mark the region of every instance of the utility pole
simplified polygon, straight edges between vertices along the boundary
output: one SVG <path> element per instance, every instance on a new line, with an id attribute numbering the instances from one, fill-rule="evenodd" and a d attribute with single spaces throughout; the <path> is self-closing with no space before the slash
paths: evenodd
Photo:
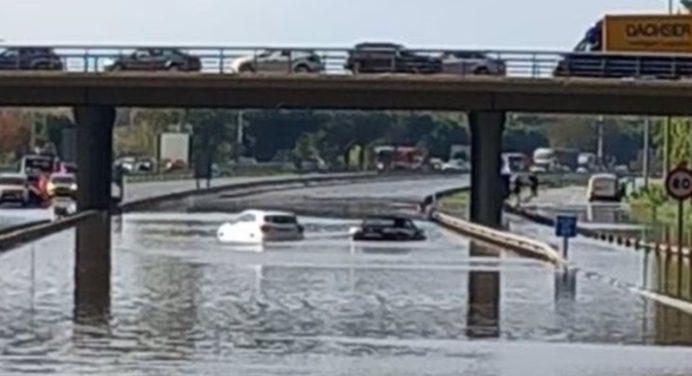
<path id="1" fill-rule="evenodd" d="M 244 133 L 244 110 L 238 111 L 237 126 L 237 135 L 236 144 L 237 148 L 236 155 L 236 162 L 239 162 L 241 157 L 241 149 L 243 145 Z"/>
<path id="2" fill-rule="evenodd" d="M 666 179 L 670 170 L 671 165 L 670 156 L 670 134 L 671 120 L 671 116 L 667 116 L 665 122 L 663 126 L 663 166 L 663 179 Z M 674 12 L 674 7 L 673 0 L 668 0 L 668 13 L 672 15 Z"/>
<path id="3" fill-rule="evenodd" d="M 644 183 L 644 187 L 648 189 L 649 183 L 649 178 L 650 174 L 649 169 L 650 140 L 650 118 L 645 116 L 644 125 L 644 132 L 643 139 L 644 148 L 643 155 L 643 164 L 642 168 Z"/>
<path id="4" fill-rule="evenodd" d="M 599 115 L 597 122 L 598 131 L 597 148 L 597 159 L 599 163 L 602 167 L 605 166 L 604 149 L 604 115 Z"/>

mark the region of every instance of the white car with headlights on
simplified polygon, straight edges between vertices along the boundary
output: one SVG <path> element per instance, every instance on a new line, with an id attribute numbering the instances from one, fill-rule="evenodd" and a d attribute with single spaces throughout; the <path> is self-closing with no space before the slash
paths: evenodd
<path id="1" fill-rule="evenodd" d="M 217 237 L 220 242 L 225 243 L 248 244 L 259 244 L 268 242 L 289 241 L 298 241 L 304 239 L 304 227 L 298 223 L 297 217 L 293 213 L 272 211 L 249 210 L 239 214 L 235 220 L 222 224 L 217 231 Z"/>

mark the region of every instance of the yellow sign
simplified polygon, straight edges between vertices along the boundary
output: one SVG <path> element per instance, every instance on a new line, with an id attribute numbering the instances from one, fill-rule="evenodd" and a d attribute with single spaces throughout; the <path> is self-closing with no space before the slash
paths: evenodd
<path id="1" fill-rule="evenodd" d="M 604 51 L 611 52 L 639 52 L 692 53 L 692 15 L 619 15 L 617 16 L 606 16 L 604 24 Z"/>

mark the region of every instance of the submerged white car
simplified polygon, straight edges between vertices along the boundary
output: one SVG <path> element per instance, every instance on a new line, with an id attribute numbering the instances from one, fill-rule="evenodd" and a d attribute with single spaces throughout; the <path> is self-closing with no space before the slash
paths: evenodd
<path id="1" fill-rule="evenodd" d="M 297 217 L 293 213 L 274 211 L 249 210 L 239 214 L 235 220 L 225 223 L 218 228 L 217 233 L 217 237 L 221 243 L 254 244 L 259 244 L 267 242 L 284 241 L 298 241 L 304 239 L 304 227 L 298 223 Z"/>

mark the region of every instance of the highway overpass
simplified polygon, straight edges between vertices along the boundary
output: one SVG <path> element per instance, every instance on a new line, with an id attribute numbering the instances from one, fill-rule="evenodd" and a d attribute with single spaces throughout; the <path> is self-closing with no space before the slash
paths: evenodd
<path id="1" fill-rule="evenodd" d="M 239 108 L 300 108 L 323 109 L 475 111 L 579 113 L 658 115 L 692 115 L 692 81 L 565 78 L 531 78 L 449 75 L 315 75 L 285 74 L 223 75 L 156 72 L 141 73 L 1 72 L 0 77 L 0 105 L 45 106 L 97 106 Z"/>

